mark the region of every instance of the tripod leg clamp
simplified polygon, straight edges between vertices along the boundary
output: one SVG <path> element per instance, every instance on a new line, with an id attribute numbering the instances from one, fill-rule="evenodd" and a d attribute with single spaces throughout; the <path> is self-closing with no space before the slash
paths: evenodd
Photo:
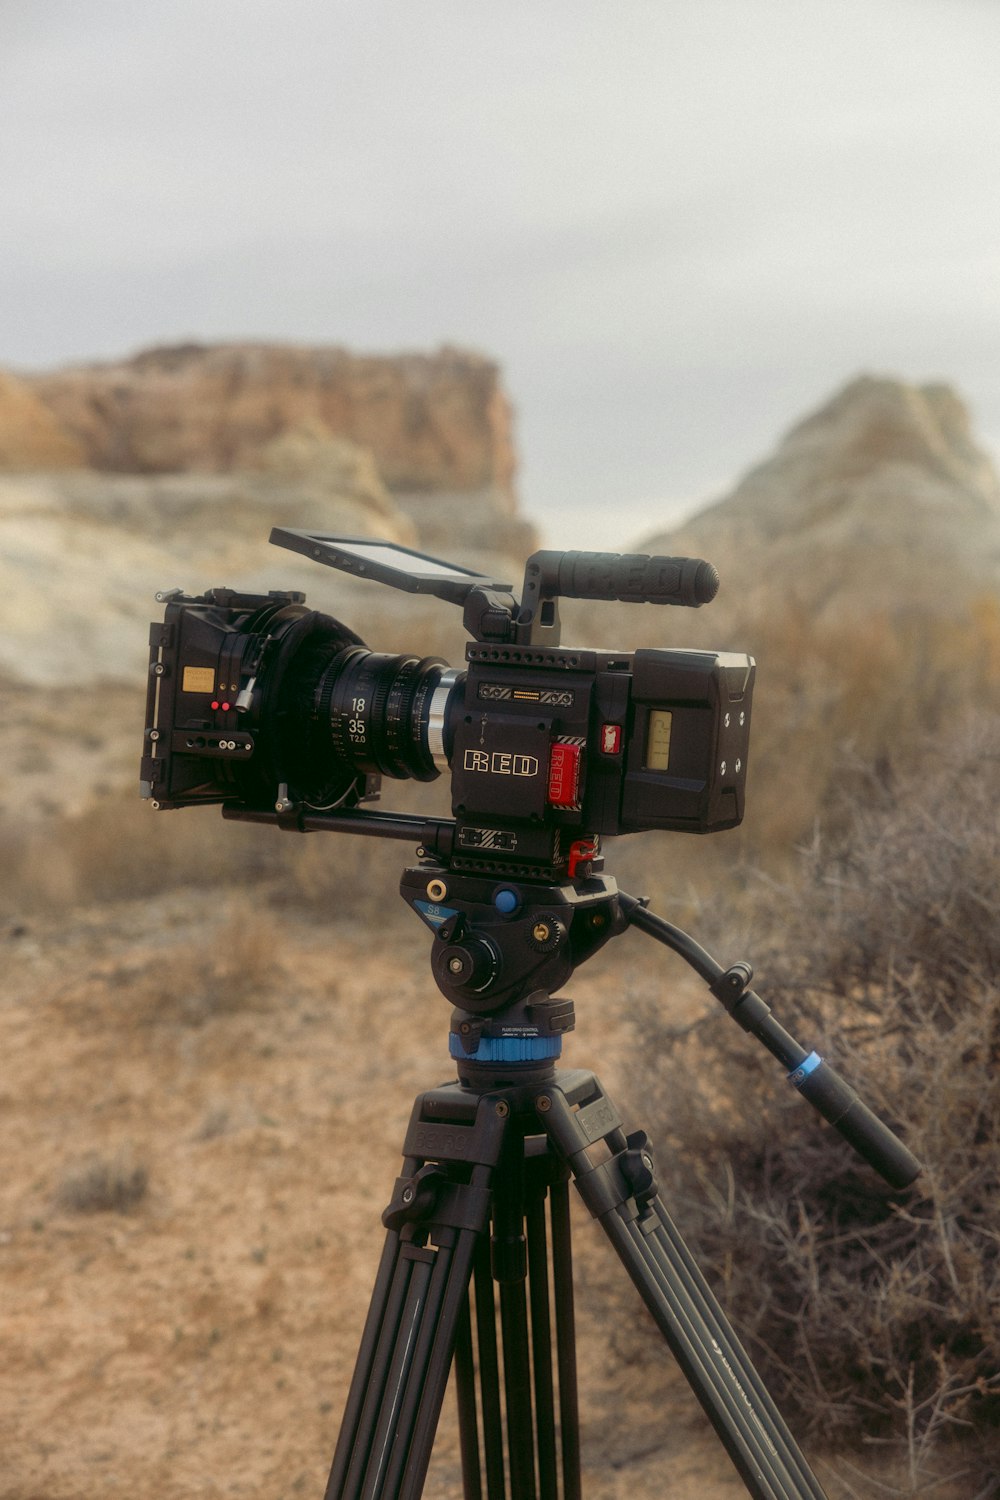
<path id="1" fill-rule="evenodd" d="M 447 1181 L 444 1173 L 435 1165 L 424 1165 L 412 1177 L 397 1179 L 392 1200 L 382 1215 L 382 1221 L 386 1228 L 398 1231 L 406 1224 L 428 1218 L 433 1210 L 441 1189 Z"/>
<path id="2" fill-rule="evenodd" d="M 397 1178 L 392 1200 L 382 1215 L 382 1221 L 387 1229 L 399 1233 L 408 1225 L 426 1225 L 430 1223 L 455 1230 L 469 1230 L 481 1234 L 489 1222 L 493 1195 L 488 1188 L 453 1181 L 438 1164 L 426 1164 L 412 1176 Z"/>
<path id="3" fill-rule="evenodd" d="M 649 1147 L 648 1137 L 643 1130 L 627 1135 L 627 1148 L 618 1159 L 621 1172 L 641 1213 L 645 1211 L 649 1201 L 657 1195 L 658 1190 L 653 1159 Z"/>

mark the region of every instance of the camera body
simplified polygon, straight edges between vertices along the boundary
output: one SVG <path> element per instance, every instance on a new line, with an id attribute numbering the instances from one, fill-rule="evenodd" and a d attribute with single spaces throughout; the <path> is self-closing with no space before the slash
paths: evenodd
<path id="1" fill-rule="evenodd" d="M 454 826 L 450 863 L 457 868 L 544 877 L 571 875 L 595 857 L 599 837 L 655 829 L 707 833 L 737 826 L 743 816 L 754 661 L 742 654 L 648 648 L 622 652 L 562 647 L 559 643 L 558 595 L 693 604 L 708 602 L 718 584 L 713 569 L 694 560 L 537 552 L 528 563 L 520 602 L 506 584 L 388 544 L 289 531 L 272 533 L 272 540 L 353 574 L 461 604 L 470 635 L 464 672 L 436 658 L 379 655 L 339 621 L 306 608 L 304 595 L 286 592 L 252 595 L 219 588 L 198 596 L 164 594 L 165 618 L 150 627 L 151 656 L 141 790 L 160 809 L 222 802 L 229 814 L 272 812 L 293 827 L 296 808 L 310 814 L 358 809 L 378 796 L 381 776 L 428 781 L 450 769 Z"/>
<path id="2" fill-rule="evenodd" d="M 705 833 L 734 827 L 742 820 L 754 665 L 747 657 L 698 651 L 642 649 L 630 653 L 571 649 L 538 649 L 470 644 L 463 702 L 455 715 L 451 761 L 453 811 L 457 822 L 455 863 L 491 850 L 516 861 L 556 863 L 587 835 L 613 835 L 656 829 Z"/>

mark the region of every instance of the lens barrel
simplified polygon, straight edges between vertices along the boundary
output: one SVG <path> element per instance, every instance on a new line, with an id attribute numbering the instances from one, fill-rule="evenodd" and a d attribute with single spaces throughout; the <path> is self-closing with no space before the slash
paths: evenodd
<path id="1" fill-rule="evenodd" d="M 398 779 L 432 780 L 441 772 L 428 733 L 432 700 L 448 665 L 440 658 L 382 654 L 354 647 L 333 660 L 316 684 L 314 701 L 316 724 L 328 726 L 330 750 L 334 758 L 364 772 L 377 772 Z"/>
<path id="2" fill-rule="evenodd" d="M 312 630 L 284 666 L 280 688 L 281 760 L 291 770 L 294 797 L 316 808 L 356 802 L 367 774 L 380 774 L 397 779 L 432 780 L 448 767 L 451 749 L 450 702 L 466 675 L 439 658 L 383 654 L 369 650 L 360 639 L 326 616 L 317 616 Z"/>

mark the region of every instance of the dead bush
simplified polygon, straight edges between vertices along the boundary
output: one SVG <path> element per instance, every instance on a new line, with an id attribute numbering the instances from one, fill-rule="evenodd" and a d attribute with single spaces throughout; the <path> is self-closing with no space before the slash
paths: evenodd
<path id="1" fill-rule="evenodd" d="M 721 1015 L 679 1033 L 669 1027 L 649 991 L 637 1000 L 639 1090 L 650 1115 L 667 1199 L 776 1396 L 800 1433 L 825 1443 L 868 1441 L 898 1445 L 913 1496 L 946 1471 L 962 1470 L 971 1496 L 1000 1468 L 1000 930 L 996 882 L 1000 859 L 996 790 L 1000 782 L 1000 720 L 993 717 L 935 742 L 901 774 L 886 761 L 844 775 L 829 832 L 819 832 L 795 887 L 769 891 L 757 908 L 756 985 L 794 1035 L 827 1056 L 924 1162 L 924 1173 L 906 1194 L 894 1193 L 779 1079 L 770 1060 Z M 638 1358 L 634 1334 L 619 1341 L 622 1358 Z"/>
<path id="2" fill-rule="evenodd" d="M 148 1168 L 136 1159 L 130 1148 L 123 1148 L 110 1155 L 92 1155 L 67 1170 L 56 1192 L 56 1206 L 63 1212 L 82 1214 L 105 1212 L 129 1213 L 146 1197 L 149 1184 Z"/>
<path id="3" fill-rule="evenodd" d="M 226 893 L 240 888 L 253 892 L 260 906 L 293 909 L 321 921 L 357 920 L 383 925 L 406 912 L 397 890 L 401 868 L 413 859 L 412 845 L 344 834 L 301 833 L 223 819 L 218 807 L 156 812 L 129 791 L 102 799 L 84 812 L 25 823 L 0 820 L 0 917 L 15 920 L 125 899 L 152 897 L 180 886 Z M 440 816 L 444 806 L 440 792 L 404 783 L 389 783 L 387 806 Z"/>
<path id="4" fill-rule="evenodd" d="M 128 970 L 118 978 L 127 995 L 127 1005 L 130 1015 L 143 1017 L 147 1022 L 201 1026 L 217 1018 L 269 1007 L 280 992 L 284 935 L 280 925 L 252 894 L 227 894 L 218 916 L 142 966 L 139 971 Z"/>
<path id="5" fill-rule="evenodd" d="M 736 627 L 732 638 L 759 661 L 750 748 L 747 816 L 739 841 L 754 859 L 774 863 L 808 835 L 817 815 L 837 801 L 847 759 L 860 758 L 872 765 L 885 756 L 898 760 L 930 733 L 944 746 L 950 744 L 955 726 L 974 704 L 987 712 L 1000 713 L 1000 601 L 990 595 L 950 617 L 935 609 L 918 607 L 833 621 L 817 618 L 793 603 Z"/>

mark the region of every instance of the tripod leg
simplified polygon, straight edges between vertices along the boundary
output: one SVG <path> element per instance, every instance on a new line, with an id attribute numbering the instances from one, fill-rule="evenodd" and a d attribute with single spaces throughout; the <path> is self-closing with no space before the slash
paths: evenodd
<path id="1" fill-rule="evenodd" d="M 582 1197 L 608 1236 L 701 1403 L 754 1500 L 825 1500 L 824 1493 L 659 1198 L 644 1136 L 625 1138 L 617 1112 L 592 1074 L 563 1073 L 536 1098 L 536 1106 L 552 1141 L 570 1166 Z M 603 1142 L 610 1156 L 595 1163 L 592 1148 Z"/>
<path id="2" fill-rule="evenodd" d="M 501 1152 L 507 1121 L 483 1100 L 459 1101 L 463 1118 L 456 1118 L 454 1097 L 438 1100 L 447 1091 L 436 1091 L 417 1100 L 404 1147 L 404 1170 L 384 1219 L 389 1229 L 368 1314 L 327 1489 L 326 1500 L 417 1500 L 423 1487 L 451 1363 L 465 1309 L 475 1251 L 489 1224 L 492 1172 Z M 444 1119 L 435 1118 L 435 1108 L 446 1110 Z"/>
<path id="3" fill-rule="evenodd" d="M 455 1362 L 465 1500 L 491 1500 L 580 1500 L 581 1486 L 568 1194 L 569 1167 L 540 1133 L 531 1091 L 519 1086 L 482 1095 L 448 1084 L 417 1099 L 404 1147 L 404 1168 L 385 1218 L 387 1235 L 326 1493 L 326 1500 L 418 1500 L 423 1488 L 450 1367 Z"/>
<path id="4" fill-rule="evenodd" d="M 555 1313 L 555 1351 L 553 1347 L 548 1275 L 549 1247 L 542 1195 L 529 1195 L 526 1215 L 537 1432 L 539 1485 L 543 1498 L 561 1493 L 565 1500 L 581 1500 L 579 1407 L 578 1403 L 568 1181 L 564 1166 L 549 1189 L 553 1304 Z M 561 1439 L 562 1491 L 558 1491 L 557 1435 Z M 553 1352 L 558 1373 L 559 1413 L 556 1421 Z"/>
<path id="5" fill-rule="evenodd" d="M 555 1314 L 556 1318 L 561 1436 L 565 1500 L 581 1500 L 582 1482 L 580 1455 L 580 1427 L 576 1355 L 575 1319 L 568 1182 L 565 1178 L 553 1186 L 551 1194 L 551 1216 Z"/>
<path id="6" fill-rule="evenodd" d="M 489 1500 L 504 1500 L 505 1493 L 503 1433 L 500 1374 L 490 1250 L 488 1243 L 484 1239 L 477 1247 L 474 1275 L 476 1326 L 479 1374 L 483 1421 L 484 1456 Z"/>
<path id="7" fill-rule="evenodd" d="M 485 1244 L 478 1247 L 475 1271 L 476 1328 L 487 1500 L 580 1500 L 579 1424 L 572 1308 L 572 1278 L 568 1210 L 568 1168 L 552 1151 L 543 1135 L 523 1139 L 515 1128 L 494 1179 L 493 1231 L 487 1256 Z M 470 1462 L 465 1461 L 466 1500 L 482 1494 L 475 1406 L 459 1383 L 460 1419 L 463 1435 L 463 1454 L 477 1452 L 470 1484 Z M 497 1329 L 501 1333 L 503 1376 L 501 1381 Z M 530 1127 L 537 1130 L 534 1112 L 530 1111 Z"/>
<path id="8" fill-rule="evenodd" d="M 460 1318 L 455 1347 L 455 1368 L 464 1500 L 482 1500 L 482 1486 L 477 1413 L 475 1397 L 475 1360 L 472 1335 L 470 1299 L 466 1299 Z"/>

